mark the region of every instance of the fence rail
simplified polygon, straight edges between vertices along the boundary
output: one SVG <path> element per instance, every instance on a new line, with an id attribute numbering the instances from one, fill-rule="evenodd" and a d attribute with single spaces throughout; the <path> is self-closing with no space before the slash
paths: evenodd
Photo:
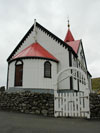
<path id="1" fill-rule="evenodd" d="M 64 117 L 79 117 L 90 118 L 90 114 L 89 103 L 89 95 L 88 93 L 80 92 L 70 92 L 66 93 L 68 92 L 64 93 L 66 92 L 62 93 L 58 93 L 57 91 L 55 91 L 54 96 L 55 97 L 54 100 L 54 113 L 55 117 L 63 116 Z"/>

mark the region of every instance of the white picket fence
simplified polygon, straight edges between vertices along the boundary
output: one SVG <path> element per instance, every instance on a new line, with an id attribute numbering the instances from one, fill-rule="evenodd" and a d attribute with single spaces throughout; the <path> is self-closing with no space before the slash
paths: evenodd
<path id="1" fill-rule="evenodd" d="M 54 113 L 55 117 L 79 117 L 90 118 L 90 114 L 89 101 L 89 93 L 79 92 L 71 92 L 57 93 L 57 91 L 55 91 L 54 94 Z"/>

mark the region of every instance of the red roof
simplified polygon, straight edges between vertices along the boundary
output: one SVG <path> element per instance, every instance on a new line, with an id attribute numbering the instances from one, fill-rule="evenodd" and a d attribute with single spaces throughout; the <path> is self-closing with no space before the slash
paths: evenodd
<path id="1" fill-rule="evenodd" d="M 74 41 L 74 38 L 70 30 L 69 28 L 65 38 L 64 42 L 67 42 Z"/>
<path id="2" fill-rule="evenodd" d="M 72 47 L 72 48 L 75 52 L 77 54 L 79 48 L 80 42 L 80 40 L 74 40 L 74 38 L 69 28 L 68 29 L 64 42 L 68 44 L 68 45 Z"/>
<path id="3" fill-rule="evenodd" d="M 29 46 L 23 50 L 15 56 L 12 58 L 14 59 L 22 57 L 35 57 L 48 58 L 53 60 L 58 61 L 54 56 L 45 49 L 38 43 L 36 43 L 38 42 L 34 43 Z"/>
<path id="4" fill-rule="evenodd" d="M 73 41 L 67 42 L 68 45 L 72 47 L 76 54 L 77 54 L 79 48 L 80 42 L 80 40 L 77 40 Z"/>

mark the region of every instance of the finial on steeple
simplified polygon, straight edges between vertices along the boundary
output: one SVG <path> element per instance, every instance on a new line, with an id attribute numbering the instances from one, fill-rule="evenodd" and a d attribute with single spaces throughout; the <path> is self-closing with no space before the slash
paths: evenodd
<path id="1" fill-rule="evenodd" d="M 69 19 L 68 20 L 68 28 L 70 28 Z"/>
<path id="2" fill-rule="evenodd" d="M 36 23 L 36 19 L 34 19 L 34 39 L 36 43 L 37 41 L 37 34 Z"/>
<path id="3" fill-rule="evenodd" d="M 64 42 L 69 42 L 74 41 L 74 38 L 70 30 L 69 17 L 67 17 L 68 26 L 67 24 L 68 28 L 67 33 L 65 37 Z"/>
<path id="4" fill-rule="evenodd" d="M 67 24 L 68 28 L 70 28 L 69 19 L 69 15 L 67 18 L 68 26 Z"/>

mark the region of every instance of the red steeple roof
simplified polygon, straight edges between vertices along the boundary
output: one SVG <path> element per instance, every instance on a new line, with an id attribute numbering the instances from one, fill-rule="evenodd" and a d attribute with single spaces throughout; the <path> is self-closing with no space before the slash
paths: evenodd
<path id="1" fill-rule="evenodd" d="M 68 45 L 72 47 L 72 48 L 75 52 L 77 54 L 79 48 L 80 42 L 80 40 L 74 40 L 74 38 L 70 30 L 70 26 L 69 21 L 68 19 L 68 29 L 64 42 L 68 44 Z"/>
<path id="2" fill-rule="evenodd" d="M 74 38 L 69 28 L 68 27 L 68 31 L 65 38 L 64 42 L 67 42 L 74 41 Z"/>
<path id="3" fill-rule="evenodd" d="M 36 57 L 47 58 L 57 61 L 59 61 L 51 54 L 38 43 L 36 43 L 38 42 L 34 43 L 29 46 L 23 50 L 15 56 L 12 58 L 14 59 L 22 57 Z"/>

